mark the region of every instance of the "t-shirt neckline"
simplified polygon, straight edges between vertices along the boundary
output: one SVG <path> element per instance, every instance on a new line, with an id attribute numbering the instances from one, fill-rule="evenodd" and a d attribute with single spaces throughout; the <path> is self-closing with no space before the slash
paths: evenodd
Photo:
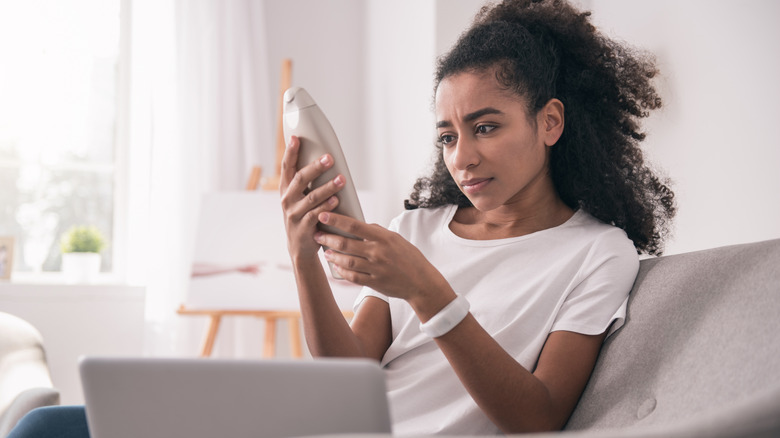
<path id="1" fill-rule="evenodd" d="M 478 247 L 488 247 L 504 245 L 534 238 L 554 230 L 571 226 L 579 222 L 585 213 L 582 209 L 577 209 L 571 217 L 563 223 L 557 226 L 520 236 L 506 238 L 485 240 L 477 240 L 464 238 L 457 235 L 451 230 L 449 226 L 453 219 L 458 207 L 457 205 L 450 205 L 447 214 L 443 215 L 443 220 L 441 224 L 442 230 L 445 236 L 451 240 L 464 245 Z"/>

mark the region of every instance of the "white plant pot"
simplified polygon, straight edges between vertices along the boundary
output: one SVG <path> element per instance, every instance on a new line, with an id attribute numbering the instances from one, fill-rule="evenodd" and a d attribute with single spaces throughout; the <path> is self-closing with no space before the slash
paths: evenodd
<path id="1" fill-rule="evenodd" d="M 99 273 L 101 264 L 101 255 L 97 253 L 62 253 L 62 259 L 61 270 L 67 283 L 90 283 L 95 282 Z"/>

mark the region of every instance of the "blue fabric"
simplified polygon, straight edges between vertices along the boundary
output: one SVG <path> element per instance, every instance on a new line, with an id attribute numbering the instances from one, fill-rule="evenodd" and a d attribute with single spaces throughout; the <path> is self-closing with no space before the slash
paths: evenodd
<path id="1" fill-rule="evenodd" d="M 21 419 L 6 438 L 89 438 L 89 434 L 84 406 L 49 406 L 32 410 Z"/>

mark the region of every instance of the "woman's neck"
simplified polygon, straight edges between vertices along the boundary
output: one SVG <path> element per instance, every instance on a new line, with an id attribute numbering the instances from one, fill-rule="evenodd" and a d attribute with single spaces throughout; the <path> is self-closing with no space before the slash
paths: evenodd
<path id="1" fill-rule="evenodd" d="M 449 226 L 452 231 L 460 237 L 472 240 L 490 240 L 523 236 L 536 232 L 562 225 L 573 216 L 574 211 L 561 200 L 556 197 L 552 202 L 544 203 L 533 208 L 520 208 L 512 205 L 504 206 L 488 211 L 480 211 L 473 207 L 463 207 L 459 208 Z"/>

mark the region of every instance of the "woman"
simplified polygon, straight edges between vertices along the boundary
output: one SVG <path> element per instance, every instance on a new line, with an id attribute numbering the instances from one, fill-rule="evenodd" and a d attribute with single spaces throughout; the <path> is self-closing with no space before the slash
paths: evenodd
<path id="1" fill-rule="evenodd" d="M 638 120 L 662 104 L 650 82 L 656 71 L 651 61 L 601 36 L 589 22 L 589 16 L 558 0 L 506 1 L 482 9 L 472 26 L 438 63 L 435 92 L 438 159 L 431 175 L 417 181 L 407 208 L 387 229 L 333 214 L 343 176 L 309 193 L 306 185 L 334 163 L 329 155 L 296 171 L 299 142 L 293 138 L 284 158 L 281 191 L 290 252 L 296 275 L 308 346 L 314 356 L 371 357 L 385 366 L 395 433 L 485 434 L 560 429 L 565 424 L 586 384 L 605 336 L 622 324 L 628 295 L 638 268 L 638 252 L 659 255 L 666 228 L 675 211 L 672 192 L 643 164 Z M 83 407 L 38 409 L 26 417 L 9 437 L 56 436 L 87 437 Z M 346 279 L 365 286 L 351 325 L 346 323 L 332 295 L 317 253 L 321 245 L 336 249 L 325 254 Z M 317 231 L 321 222 L 363 238 L 355 241 Z"/>
<path id="2" fill-rule="evenodd" d="M 435 98 L 438 158 L 432 176 L 418 180 L 405 212 L 393 221 L 389 230 L 332 213 L 345 180 L 341 176 L 309 193 L 306 187 L 334 163 L 329 155 L 296 171 L 299 142 L 293 138 L 284 157 L 281 188 L 289 248 L 297 280 L 307 342 L 314 356 L 371 357 L 385 366 L 395 434 L 483 434 L 562 429 L 581 395 L 606 335 L 622 323 L 628 296 L 639 266 L 637 252 L 660 254 L 662 239 L 674 211 L 673 194 L 643 163 L 638 120 L 661 103 L 649 80 L 657 73 L 651 62 L 600 35 L 583 14 L 562 1 L 507 1 L 483 8 L 473 25 L 438 63 Z M 337 307 L 316 253 L 321 245 L 331 248 L 325 254 L 345 279 L 367 287 L 358 299 L 356 316 L 348 326 Z M 317 231 L 320 222 L 360 237 L 359 241 Z"/>

